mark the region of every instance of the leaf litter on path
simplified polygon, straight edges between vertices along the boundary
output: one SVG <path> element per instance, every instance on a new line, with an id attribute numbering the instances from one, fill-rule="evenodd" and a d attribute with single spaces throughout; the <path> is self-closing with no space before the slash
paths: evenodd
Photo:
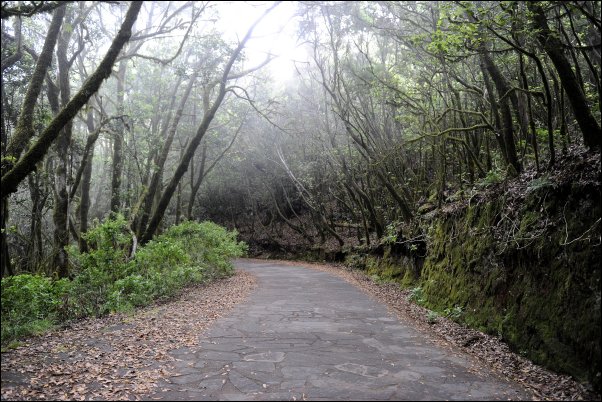
<path id="1" fill-rule="evenodd" d="M 508 345 L 499 338 L 461 325 L 440 315 L 434 321 L 428 318 L 429 310 L 408 300 L 410 291 L 402 289 L 396 283 L 376 282 L 363 272 L 340 265 L 330 264 L 316 264 L 294 261 L 271 260 L 286 265 L 301 266 L 326 272 L 340 277 L 390 308 L 401 321 L 408 323 L 428 335 L 437 343 L 458 348 L 477 359 L 480 363 L 486 365 L 499 375 L 520 384 L 533 393 L 533 400 L 600 400 L 600 396 L 568 375 L 563 375 L 552 372 L 511 351 Z"/>
<path id="2" fill-rule="evenodd" d="M 114 314 L 100 318 L 92 318 L 80 321 L 66 328 L 28 339 L 23 345 L 2 354 L 2 377 L 1 400 L 139 400 L 156 388 L 158 379 L 169 377 L 173 372 L 171 350 L 186 347 L 194 348 L 198 346 L 200 336 L 210 323 L 229 311 L 246 297 L 256 285 L 256 279 L 249 273 L 238 271 L 234 276 L 209 283 L 184 289 L 179 297 L 165 303 L 152 305 L 135 311 L 131 314 Z"/>

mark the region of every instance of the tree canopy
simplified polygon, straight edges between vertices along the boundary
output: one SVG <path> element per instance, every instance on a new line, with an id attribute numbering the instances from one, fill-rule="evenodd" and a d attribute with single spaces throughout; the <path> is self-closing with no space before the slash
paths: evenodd
<path id="1" fill-rule="evenodd" d="M 173 223 L 211 218 L 267 243 L 286 232 L 309 246 L 337 248 L 375 245 L 404 222 L 455 197 L 465 197 L 491 183 L 513 177 L 528 169 L 541 176 L 557 163 L 558 156 L 577 146 L 596 151 L 600 149 L 600 2 L 313 2 L 246 4 L 249 16 L 233 13 L 233 3 L 189 2 L 2 2 L 2 275 L 35 270 L 70 276 L 66 247 L 76 243 L 83 252 L 88 246 L 83 235 L 93 222 L 121 212 L 142 244 Z M 296 50 L 287 65 L 270 46 L 285 37 Z M 289 69 L 287 79 L 279 79 L 277 66 Z"/>

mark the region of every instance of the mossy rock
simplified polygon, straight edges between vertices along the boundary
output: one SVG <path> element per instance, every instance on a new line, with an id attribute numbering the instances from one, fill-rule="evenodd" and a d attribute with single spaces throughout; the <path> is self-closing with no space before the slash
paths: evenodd
<path id="1" fill-rule="evenodd" d="M 440 313 L 451 306 L 460 306 L 463 310 L 462 320 L 468 325 L 503 337 L 513 349 L 538 363 L 560 372 L 571 374 L 580 380 L 592 382 L 595 389 L 600 389 L 600 316 L 600 273 L 601 247 L 596 241 L 600 235 L 600 189 L 593 186 L 580 189 L 579 194 L 562 187 L 545 186 L 529 193 L 521 203 L 508 204 L 508 200 L 501 197 L 456 211 L 453 215 L 439 216 L 423 223 L 428 239 L 427 256 L 419 276 L 413 282 L 424 289 L 425 306 Z"/>

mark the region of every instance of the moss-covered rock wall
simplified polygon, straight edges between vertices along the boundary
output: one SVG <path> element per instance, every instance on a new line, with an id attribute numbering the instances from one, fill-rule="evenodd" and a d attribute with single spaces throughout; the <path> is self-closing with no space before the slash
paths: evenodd
<path id="1" fill-rule="evenodd" d="M 473 198 L 433 215 L 420 218 L 414 224 L 414 232 L 422 233 L 423 250 L 411 243 L 401 241 L 402 247 L 386 246 L 381 255 L 357 257 L 351 263 L 365 267 L 369 273 L 383 279 L 394 280 L 407 287 L 420 287 L 426 307 L 439 312 L 455 308 L 462 311 L 461 320 L 470 326 L 502 337 L 513 349 L 537 363 L 594 384 L 600 390 L 601 327 L 600 263 L 602 259 L 600 240 L 601 195 L 598 183 L 565 180 L 562 185 L 547 179 L 539 179 L 523 185 L 522 189 L 508 188 L 478 199 Z"/>

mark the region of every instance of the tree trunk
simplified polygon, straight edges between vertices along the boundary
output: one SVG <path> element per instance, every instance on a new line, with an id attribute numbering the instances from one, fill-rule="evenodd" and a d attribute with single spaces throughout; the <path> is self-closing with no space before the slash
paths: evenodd
<path id="1" fill-rule="evenodd" d="M 125 43 L 130 39 L 132 26 L 136 19 L 142 5 L 142 1 L 132 1 L 120 30 L 103 59 L 96 70 L 82 86 L 78 92 L 43 131 L 27 153 L 7 172 L 2 174 L 0 185 L 5 196 L 16 192 L 18 184 L 34 169 L 36 165 L 45 155 L 52 143 L 57 137 L 66 124 L 71 121 L 92 95 L 96 93 L 104 80 L 110 76 L 114 62 Z"/>
<path id="2" fill-rule="evenodd" d="M 88 251 L 88 244 L 81 234 L 88 232 L 88 218 L 90 207 L 90 192 L 92 172 L 92 164 L 94 153 L 94 146 L 96 139 L 92 140 L 89 137 L 86 145 L 89 152 L 85 153 L 82 161 L 83 167 L 81 182 L 81 187 L 79 211 L 80 225 L 79 249 L 82 253 Z M 93 113 L 89 111 L 86 122 L 88 130 L 91 137 L 94 133 L 98 133 L 96 137 L 97 139 L 99 132 L 96 131 L 94 126 Z"/>
<path id="3" fill-rule="evenodd" d="M 196 183 L 194 181 L 194 167 L 191 171 L 191 181 L 190 179 L 191 190 L 190 197 L 187 209 L 187 216 L 188 220 L 193 220 L 192 214 L 196 196 L 205 175 L 205 171 L 206 157 L 207 146 L 205 145 L 202 149 L 200 166 L 198 176 Z"/>
<path id="4" fill-rule="evenodd" d="M 176 226 L 180 223 L 181 215 L 181 211 L 182 197 L 181 195 L 182 191 L 181 187 L 181 183 L 182 182 L 178 183 L 176 200 L 175 221 Z"/>
<path id="5" fill-rule="evenodd" d="M 522 86 L 526 93 L 527 107 L 527 113 L 530 131 L 527 136 L 527 138 L 532 147 L 534 154 L 537 172 L 540 170 L 539 157 L 539 151 L 537 143 L 537 139 L 535 123 L 532 105 L 531 94 L 529 91 L 529 86 L 527 77 L 524 66 L 523 54 L 519 54 L 519 58 L 520 74 Z"/>
<path id="6" fill-rule="evenodd" d="M 53 265 L 59 277 L 64 278 L 69 276 L 68 259 L 66 248 L 69 243 L 69 197 L 67 188 L 68 174 L 68 160 L 72 131 L 73 121 L 69 120 L 60 132 L 55 144 L 57 153 L 58 165 L 55 172 L 55 188 L 54 195 L 55 199 L 53 215 L 54 227 L 54 248 Z M 72 29 L 63 29 L 57 45 L 58 77 L 58 86 L 60 90 L 60 101 L 62 108 L 67 105 L 71 96 L 69 77 L 70 66 L 67 57 L 67 50 L 71 37 Z M 71 26 L 73 13 L 69 10 L 66 27 Z"/>
<path id="7" fill-rule="evenodd" d="M 499 107 L 501 108 L 503 141 L 505 149 L 506 160 L 514 169 L 516 174 L 520 173 L 522 169 L 517 156 L 513 131 L 513 121 L 508 99 L 506 97 L 511 89 L 509 85 L 485 49 L 480 50 L 481 59 L 486 71 L 492 79 L 497 91 L 500 102 Z"/>
<path id="8" fill-rule="evenodd" d="M 226 65 L 220 82 L 217 96 L 211 108 L 204 114 L 203 119 L 195 135 L 191 140 L 186 149 L 177 167 L 175 172 L 164 191 L 153 215 L 141 239 L 141 244 L 144 244 L 151 240 L 161 221 L 178 184 L 186 172 L 198 146 L 203 138 L 209 127 L 226 94 L 226 83 L 232 67 L 250 37 L 255 26 L 279 3 L 275 3 L 253 24 L 232 54 Z"/>
<path id="9" fill-rule="evenodd" d="M 160 223 L 179 182 L 185 173 L 198 145 L 202 139 L 222 102 L 226 92 L 225 87 L 225 78 L 221 84 L 218 96 L 208 114 L 205 115 L 198 129 L 196 134 L 186 149 L 182 158 L 175 172 L 163 193 L 152 217 L 144 233 L 141 237 L 141 244 L 144 244 L 151 240 Z M 240 51 L 235 54 L 238 55 Z"/>
<path id="10" fill-rule="evenodd" d="M 37 60 L 34 72 L 29 82 L 14 132 L 7 145 L 5 155 L 15 160 L 2 159 L 2 175 L 4 176 L 14 165 L 29 141 L 35 133 L 33 125 L 34 119 L 34 109 L 44 81 L 48 67 L 51 65 L 53 50 L 58 39 L 61 25 L 66 11 L 64 7 L 60 7 L 55 10 L 43 48 Z M 6 190 L 3 184 L 2 188 L 5 194 L 10 194 Z"/>
<path id="11" fill-rule="evenodd" d="M 550 31 L 545 14 L 541 5 L 539 2 L 527 2 L 527 7 L 533 14 L 533 25 L 538 31 L 538 38 L 544 49 L 550 58 L 556 69 L 560 78 L 563 87 L 571 105 L 576 120 L 582 132 L 585 145 L 591 149 L 599 149 L 602 144 L 602 134 L 601 129 L 593 115 L 590 107 L 575 74 L 572 69 L 571 65 L 563 52 L 564 47 L 558 37 Z"/>
<path id="12" fill-rule="evenodd" d="M 143 206 L 141 211 L 138 229 L 138 235 L 140 238 L 146 229 L 147 223 L 152 211 L 153 205 L 156 205 L 155 199 L 160 193 L 160 185 L 164 167 L 166 161 L 174 138 L 185 107 L 199 72 L 200 72 L 200 65 L 197 65 L 193 74 L 190 78 L 188 85 L 180 101 L 180 103 L 168 130 L 166 138 L 161 151 L 155 163 L 155 168 L 147 191 L 145 195 Z M 176 95 L 177 87 L 174 88 L 173 99 Z"/>
<path id="13" fill-rule="evenodd" d="M 13 275 L 14 273 L 9 254 L 7 238 L 6 233 L 6 223 L 8 219 L 8 197 L 0 197 L 0 228 L 1 252 L 0 261 L 2 266 L 0 270 L 2 277 L 7 276 Z"/>
<path id="14" fill-rule="evenodd" d="M 27 265 L 30 272 L 34 272 L 34 267 L 41 261 L 36 250 L 41 249 L 41 244 L 36 243 L 37 238 L 36 234 L 41 222 L 41 208 L 40 204 L 42 204 L 39 179 L 38 174 L 31 174 L 28 176 L 28 180 L 31 202 L 32 204 L 31 209 L 29 242 L 25 253 L 27 257 Z"/>
<path id="15" fill-rule="evenodd" d="M 114 214 L 119 212 L 121 203 L 120 195 L 123 164 L 123 157 L 122 153 L 125 130 L 124 123 L 120 124 L 121 132 L 114 132 L 113 141 L 113 159 L 111 187 L 111 192 L 110 211 Z M 124 109 L 125 84 L 127 64 L 127 60 L 122 60 L 119 64 L 117 75 L 117 115 L 123 115 Z"/>

